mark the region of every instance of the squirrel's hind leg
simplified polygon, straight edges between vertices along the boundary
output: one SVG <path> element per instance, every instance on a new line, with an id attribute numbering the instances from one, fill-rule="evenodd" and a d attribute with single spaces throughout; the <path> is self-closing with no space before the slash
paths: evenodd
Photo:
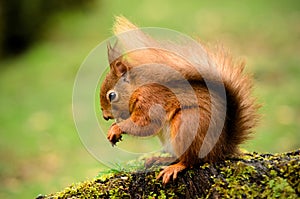
<path id="1" fill-rule="evenodd" d="M 155 165 L 159 165 L 160 166 L 165 165 L 169 165 L 177 161 L 177 158 L 173 157 L 151 157 L 145 160 L 145 167 L 148 168 L 149 168 Z"/>

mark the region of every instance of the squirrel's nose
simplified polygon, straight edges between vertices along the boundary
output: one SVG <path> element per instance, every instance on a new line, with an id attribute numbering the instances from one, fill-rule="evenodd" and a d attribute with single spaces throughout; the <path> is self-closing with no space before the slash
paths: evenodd
<path id="1" fill-rule="evenodd" d="M 114 119 L 109 116 L 103 116 L 103 117 L 105 120 Z"/>
<path id="2" fill-rule="evenodd" d="M 103 117 L 105 120 L 114 119 L 114 118 L 110 112 L 104 111 L 103 113 Z"/>

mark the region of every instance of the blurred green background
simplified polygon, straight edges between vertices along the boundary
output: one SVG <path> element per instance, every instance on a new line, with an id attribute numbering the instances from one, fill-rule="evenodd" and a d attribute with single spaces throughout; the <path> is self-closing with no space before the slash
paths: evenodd
<path id="1" fill-rule="evenodd" d="M 300 95 L 299 91 L 300 79 L 300 4 L 298 0 L 276 1 L 196 1 L 153 0 L 137 1 L 108 0 L 96 1 L 61 1 L 64 5 L 54 3 L 50 5 L 41 0 L 31 0 L 29 1 L 14 1 L 13 10 L 7 13 L 5 2 L 0 3 L 0 43 L 1 47 L 0 76 L 1 105 L 0 126 L 1 137 L 0 142 L 0 198 L 33 198 L 40 193 L 45 194 L 58 191 L 69 184 L 94 177 L 104 167 L 89 154 L 81 143 L 72 119 L 72 91 L 76 73 L 84 59 L 95 46 L 112 35 L 111 30 L 114 15 L 122 14 L 141 26 L 156 26 L 174 29 L 192 36 L 199 36 L 204 42 L 213 43 L 220 42 L 229 47 L 234 55 L 247 58 L 247 70 L 254 73 L 255 81 L 255 94 L 263 105 L 261 112 L 263 117 L 253 139 L 243 146 L 246 150 L 262 152 L 282 152 L 300 148 Z"/>

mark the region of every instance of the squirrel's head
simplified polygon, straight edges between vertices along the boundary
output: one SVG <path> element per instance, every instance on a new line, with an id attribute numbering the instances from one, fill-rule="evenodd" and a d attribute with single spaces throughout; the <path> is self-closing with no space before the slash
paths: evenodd
<path id="1" fill-rule="evenodd" d="M 110 63 L 110 70 L 102 84 L 100 92 L 100 102 L 103 115 L 104 119 L 107 120 L 112 119 L 121 120 L 125 119 L 129 117 L 128 108 L 129 97 L 130 90 L 129 92 L 131 86 L 128 80 L 128 70 L 129 68 L 123 56 L 121 56 Z M 108 54 L 112 53 L 110 48 L 108 46 Z"/>

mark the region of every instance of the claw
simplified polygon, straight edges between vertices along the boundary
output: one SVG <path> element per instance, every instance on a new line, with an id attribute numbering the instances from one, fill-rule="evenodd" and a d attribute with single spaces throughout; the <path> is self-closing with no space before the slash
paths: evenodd
<path id="1" fill-rule="evenodd" d="M 114 123 L 114 126 L 113 124 L 109 130 L 108 134 L 107 139 L 111 142 L 112 146 L 115 146 L 117 142 L 122 140 L 122 134 L 121 136 L 122 132 L 121 129 L 116 125 Z"/>
<path id="2" fill-rule="evenodd" d="M 185 165 L 180 162 L 179 163 L 172 165 L 168 166 L 163 170 L 161 171 L 157 177 L 157 179 L 163 178 L 162 179 L 163 184 L 167 184 L 170 180 L 170 179 L 172 176 L 174 181 L 177 177 L 178 173 L 185 169 L 186 167 Z"/>

